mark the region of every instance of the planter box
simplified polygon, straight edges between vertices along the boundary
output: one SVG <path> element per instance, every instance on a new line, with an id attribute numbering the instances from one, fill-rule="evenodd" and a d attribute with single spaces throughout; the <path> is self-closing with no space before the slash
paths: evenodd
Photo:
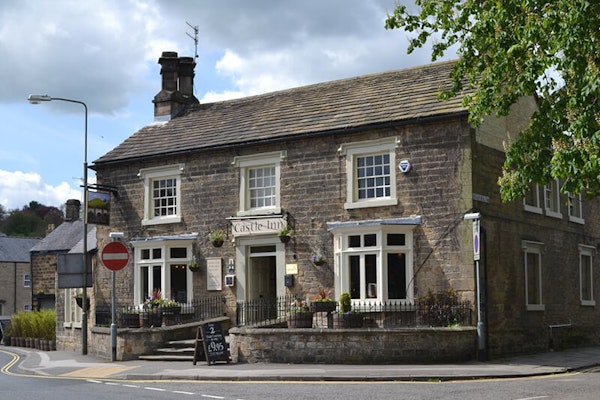
<path id="1" fill-rule="evenodd" d="M 333 314 L 333 329 L 354 328 L 362 328 L 363 324 L 363 316 L 358 314 Z"/>
<path id="2" fill-rule="evenodd" d="M 301 312 L 299 313 L 292 313 L 288 314 L 287 319 L 287 324 L 288 328 L 312 328 L 313 318 L 313 312 Z"/>
<path id="3" fill-rule="evenodd" d="M 311 302 L 310 306 L 310 310 L 313 312 L 325 312 L 329 313 L 335 311 L 336 309 L 337 303 L 333 301 L 318 301 L 316 302 Z"/>

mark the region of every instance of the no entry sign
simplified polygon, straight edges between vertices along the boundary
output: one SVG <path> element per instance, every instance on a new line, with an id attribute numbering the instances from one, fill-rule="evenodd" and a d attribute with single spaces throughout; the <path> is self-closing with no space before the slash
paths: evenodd
<path id="1" fill-rule="evenodd" d="M 129 253 L 126 247 L 122 243 L 118 242 L 111 242 L 103 247 L 101 257 L 102 261 L 106 268 L 110 270 L 117 271 L 123 269 L 127 265 L 129 258 Z"/>

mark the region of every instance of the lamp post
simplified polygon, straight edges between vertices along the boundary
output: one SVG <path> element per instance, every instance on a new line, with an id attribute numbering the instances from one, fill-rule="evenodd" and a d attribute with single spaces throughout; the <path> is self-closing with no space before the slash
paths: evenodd
<path id="1" fill-rule="evenodd" d="M 84 160 L 83 168 L 84 168 L 83 182 L 84 194 L 83 198 L 84 206 L 83 220 L 84 224 L 83 235 L 83 274 L 82 313 L 82 354 L 87 355 L 87 281 L 88 253 L 87 236 L 88 232 L 87 215 L 88 191 L 88 172 L 87 149 L 87 138 L 88 110 L 87 105 L 81 101 L 57 97 L 52 97 L 48 95 L 29 95 L 28 100 L 31 104 L 37 104 L 48 101 L 61 101 L 80 104 L 84 107 L 85 113 Z"/>

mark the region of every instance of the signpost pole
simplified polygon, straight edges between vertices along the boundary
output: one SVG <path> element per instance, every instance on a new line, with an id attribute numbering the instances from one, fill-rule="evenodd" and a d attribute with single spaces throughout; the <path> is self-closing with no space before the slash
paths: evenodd
<path id="1" fill-rule="evenodd" d="M 116 271 L 122 269 L 127 265 L 129 258 L 129 254 L 127 248 L 119 242 L 115 242 L 115 238 L 120 238 L 125 235 L 121 232 L 112 232 L 108 235 L 114 241 L 110 243 L 105 246 L 102 251 L 102 260 L 105 266 L 112 271 L 111 321 L 110 331 L 111 335 L 111 360 L 112 362 L 116 361 L 117 349 L 117 326 L 115 321 L 116 319 Z"/>
<path id="2" fill-rule="evenodd" d="M 111 329 L 110 327 L 111 335 L 111 345 L 112 349 L 111 356 L 111 362 L 116 361 L 117 339 L 117 326 L 115 322 L 116 310 L 116 288 L 115 277 L 116 271 L 112 270 L 112 296 L 111 303 L 112 301 L 111 308 Z"/>
<path id="3" fill-rule="evenodd" d="M 477 308 L 477 327 L 478 349 L 478 361 L 486 361 L 487 357 L 486 355 L 485 334 L 485 326 L 482 314 L 481 284 L 480 275 L 480 246 L 481 242 L 480 233 L 480 223 L 481 213 L 471 213 L 464 216 L 464 220 L 472 220 L 473 230 L 473 245 L 475 269 L 476 298 Z"/>

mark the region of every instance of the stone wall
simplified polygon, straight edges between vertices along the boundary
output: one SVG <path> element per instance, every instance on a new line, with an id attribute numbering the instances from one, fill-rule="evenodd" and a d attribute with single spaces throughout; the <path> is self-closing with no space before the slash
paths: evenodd
<path id="1" fill-rule="evenodd" d="M 476 329 L 472 327 L 459 327 L 455 328 L 411 328 L 390 330 L 386 329 L 277 329 L 233 328 L 229 330 L 232 362 L 310 363 L 341 364 L 430 363 L 437 363 L 467 361 L 476 357 L 477 337 Z"/>

